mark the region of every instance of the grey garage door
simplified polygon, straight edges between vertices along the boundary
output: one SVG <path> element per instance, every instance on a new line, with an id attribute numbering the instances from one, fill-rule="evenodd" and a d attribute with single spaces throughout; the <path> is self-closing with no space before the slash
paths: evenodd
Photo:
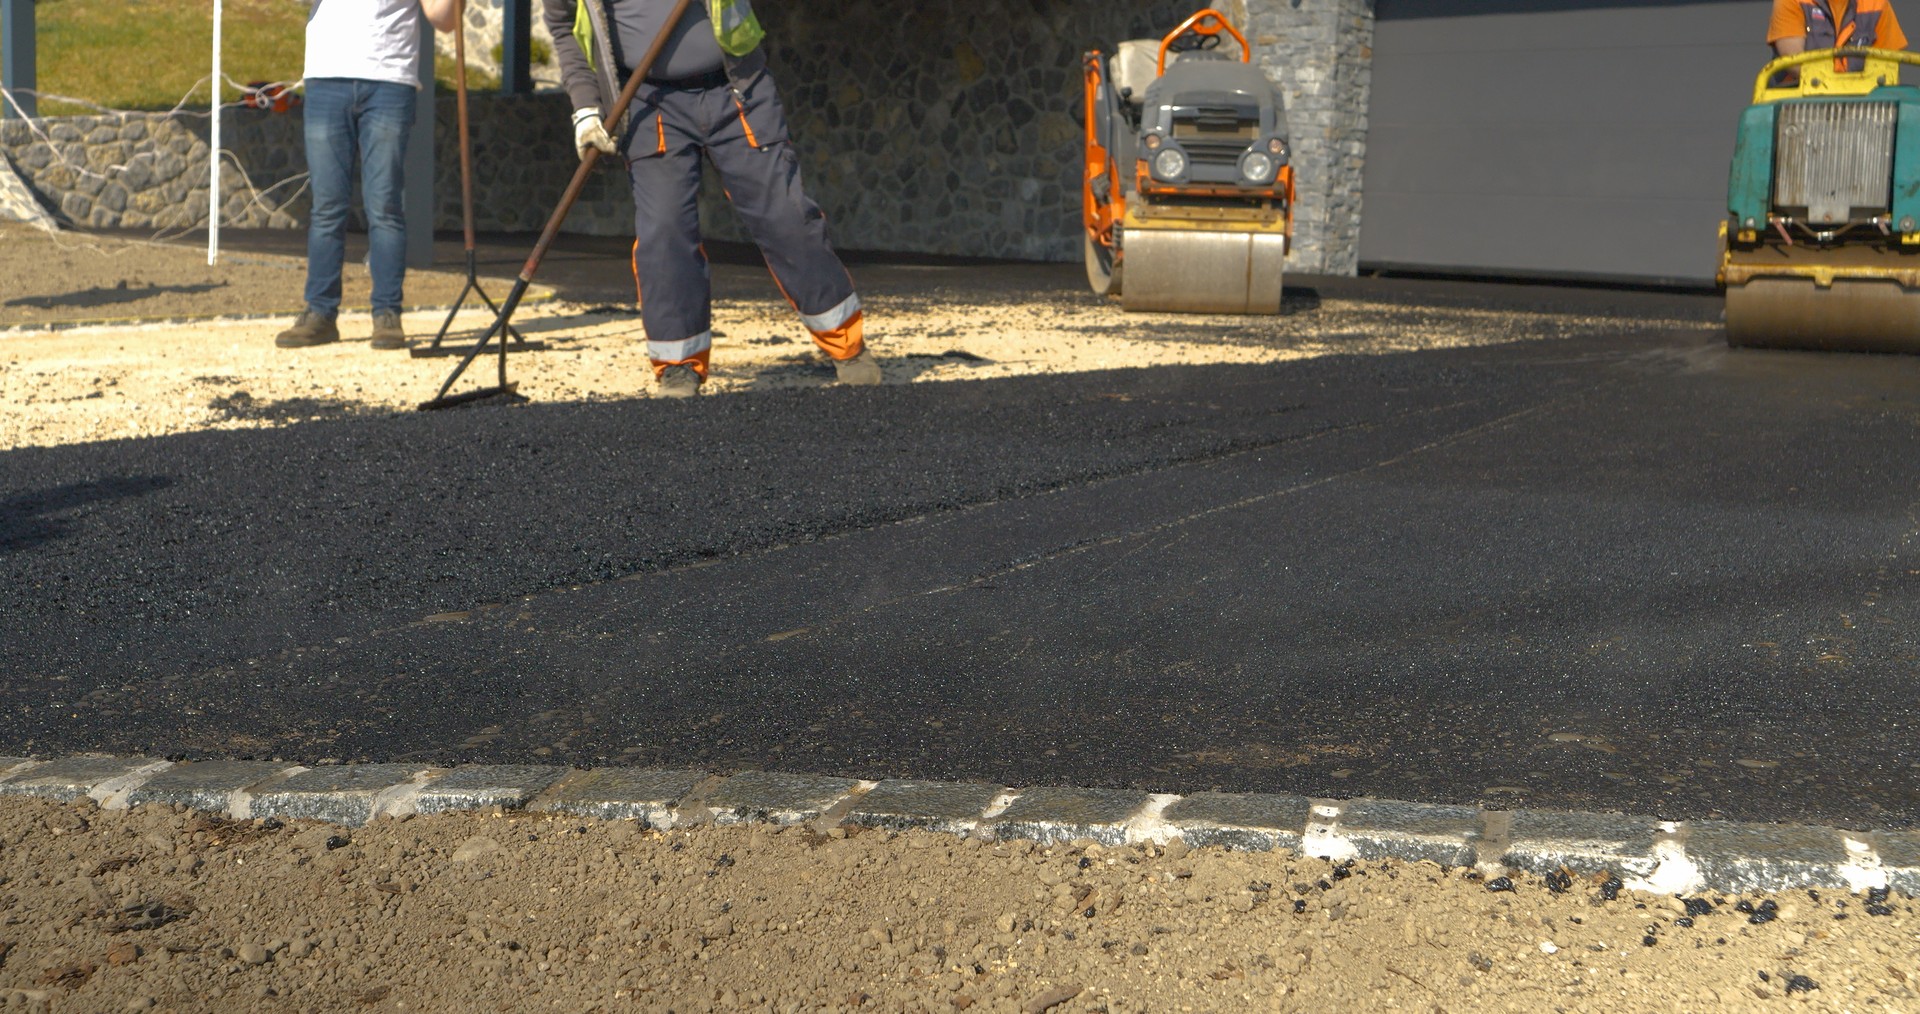
<path id="1" fill-rule="evenodd" d="M 1682 3 L 1609 0 L 1378 0 L 1360 251 L 1362 266 L 1691 283 L 1711 280 L 1737 118 L 1749 99 L 1755 73 L 1770 55 L 1763 41 L 1771 4 L 1764 0 Z"/>

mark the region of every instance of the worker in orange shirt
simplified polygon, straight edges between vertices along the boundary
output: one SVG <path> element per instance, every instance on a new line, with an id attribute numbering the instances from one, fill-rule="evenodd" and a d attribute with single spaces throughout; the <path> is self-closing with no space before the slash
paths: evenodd
<path id="1" fill-rule="evenodd" d="M 1892 49 L 1907 49 L 1907 41 L 1888 0 L 1775 0 L 1767 40 L 1778 57 L 1807 51 L 1842 47 Z M 1856 59 L 1846 70 L 1861 70 Z"/>

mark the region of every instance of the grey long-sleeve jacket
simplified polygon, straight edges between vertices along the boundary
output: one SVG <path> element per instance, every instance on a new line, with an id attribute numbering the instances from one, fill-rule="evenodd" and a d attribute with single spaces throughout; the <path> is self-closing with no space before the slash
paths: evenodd
<path id="1" fill-rule="evenodd" d="M 594 107 L 609 112 L 625 82 L 617 78 L 620 68 L 629 61 L 638 62 L 645 53 L 624 54 L 617 52 L 617 43 L 607 11 L 614 4 L 642 4 L 660 23 L 657 31 L 664 32 L 670 27 L 665 23 L 674 3 L 668 0 L 543 0 L 544 18 L 553 37 L 555 54 L 561 70 L 564 86 L 575 109 Z M 725 56 L 725 69 L 734 87 L 744 93 L 749 90 L 765 68 L 764 47 L 757 47 L 743 57 Z M 591 63 L 573 33 L 576 12 L 583 9 L 591 24 L 594 53 Z"/>

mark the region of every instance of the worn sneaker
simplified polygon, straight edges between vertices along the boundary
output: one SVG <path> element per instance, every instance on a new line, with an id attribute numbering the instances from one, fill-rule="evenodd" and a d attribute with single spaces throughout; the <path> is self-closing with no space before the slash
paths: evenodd
<path id="1" fill-rule="evenodd" d="M 684 365 L 673 365 L 665 368 L 658 378 L 659 391 L 662 396 L 672 398 L 686 398 L 695 396 L 705 379 L 692 368 Z"/>
<path id="2" fill-rule="evenodd" d="M 292 326 L 279 333 L 275 339 L 276 346 L 283 348 L 296 348 L 316 346 L 338 341 L 339 334 L 335 321 L 310 310 L 306 310 L 301 313 Z"/>
<path id="3" fill-rule="evenodd" d="M 883 384 L 883 376 L 880 366 L 870 350 L 863 348 L 859 354 L 851 358 L 834 362 L 838 384 L 853 386 L 866 386 Z"/>
<path id="4" fill-rule="evenodd" d="M 370 345 L 374 349 L 381 350 L 404 349 L 408 344 L 403 328 L 400 315 L 397 311 L 374 311 L 372 317 L 373 327 Z"/>

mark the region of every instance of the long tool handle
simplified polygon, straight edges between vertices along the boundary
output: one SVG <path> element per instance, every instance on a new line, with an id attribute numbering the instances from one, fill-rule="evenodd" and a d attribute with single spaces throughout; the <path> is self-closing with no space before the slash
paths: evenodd
<path id="1" fill-rule="evenodd" d="M 469 263 L 469 279 L 473 278 L 471 263 L 476 246 L 473 207 L 473 187 L 469 125 L 468 92 L 464 42 L 466 0 L 456 0 L 455 56 L 456 62 L 455 70 L 457 122 L 461 179 L 462 210 L 465 248 Z"/>
<path id="2" fill-rule="evenodd" d="M 599 159 L 600 151 L 596 148 L 589 148 L 555 209 L 518 277 L 522 286 L 530 282 Z M 663 49 L 671 33 L 690 6 L 691 0 L 678 0 L 662 28 L 640 61 L 634 68 L 611 110 L 604 114 L 603 123 L 617 126 L 631 103 L 641 83 Z M 503 326 L 511 306 L 518 301 L 510 298 L 502 313 L 501 321 Z"/>

